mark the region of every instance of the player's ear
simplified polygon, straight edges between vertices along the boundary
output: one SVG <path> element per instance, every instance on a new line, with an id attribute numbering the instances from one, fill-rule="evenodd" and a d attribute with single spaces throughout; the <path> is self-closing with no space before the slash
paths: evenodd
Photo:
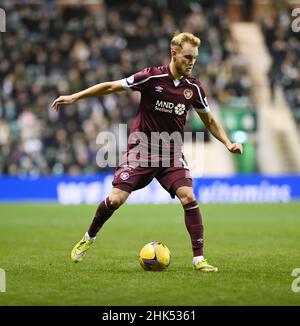
<path id="1" fill-rule="evenodd" d="M 174 57 L 175 57 L 177 53 L 175 49 L 171 49 L 171 56 Z"/>

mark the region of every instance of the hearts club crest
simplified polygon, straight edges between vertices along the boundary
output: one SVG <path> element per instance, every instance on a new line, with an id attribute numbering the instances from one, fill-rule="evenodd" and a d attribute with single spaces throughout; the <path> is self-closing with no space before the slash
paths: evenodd
<path id="1" fill-rule="evenodd" d="M 190 89 L 185 89 L 184 92 L 184 96 L 188 101 L 193 95 L 193 91 Z"/>

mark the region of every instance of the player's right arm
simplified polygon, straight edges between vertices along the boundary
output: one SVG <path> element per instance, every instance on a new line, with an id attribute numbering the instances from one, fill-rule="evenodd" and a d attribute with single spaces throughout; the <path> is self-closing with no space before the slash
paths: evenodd
<path id="1" fill-rule="evenodd" d="M 58 111 L 60 105 L 64 104 L 65 105 L 71 104 L 80 99 L 91 97 L 97 97 L 103 95 L 105 95 L 116 92 L 121 92 L 126 90 L 122 84 L 121 80 L 117 80 L 119 81 L 116 81 L 100 83 L 94 86 L 88 88 L 82 91 L 69 95 L 67 95 L 61 96 L 54 100 L 54 101 L 51 106 L 51 108 L 57 111 Z"/>

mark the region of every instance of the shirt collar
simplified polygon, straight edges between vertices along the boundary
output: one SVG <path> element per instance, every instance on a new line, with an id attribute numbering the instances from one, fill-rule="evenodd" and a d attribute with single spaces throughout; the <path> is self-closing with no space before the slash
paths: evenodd
<path id="1" fill-rule="evenodd" d="M 175 81 L 183 82 L 185 79 L 186 78 L 182 76 L 180 79 L 175 79 L 171 72 L 170 67 L 170 65 L 167 65 L 167 71 L 172 80 Z"/>

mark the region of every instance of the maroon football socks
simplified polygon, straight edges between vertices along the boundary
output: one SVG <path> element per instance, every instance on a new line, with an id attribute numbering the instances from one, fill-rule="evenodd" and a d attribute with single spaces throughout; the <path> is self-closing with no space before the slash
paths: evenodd
<path id="1" fill-rule="evenodd" d="M 197 203 L 198 202 L 194 201 L 190 203 L 183 206 L 185 213 L 185 221 L 186 227 L 190 235 L 191 239 L 193 252 L 194 256 L 203 256 L 203 241 L 204 243 L 203 234 L 203 227 L 201 214 Z M 94 218 L 88 230 L 88 233 L 91 238 L 94 238 L 103 225 L 112 215 L 115 210 L 110 203 L 108 196 L 104 201 L 102 201 L 98 207 Z"/>
<path id="2" fill-rule="evenodd" d="M 88 233 L 91 238 L 94 238 L 103 225 L 112 215 L 115 210 L 112 206 L 109 200 L 109 196 L 103 201 L 101 202 L 96 211 L 95 217 L 94 218 L 89 228 Z"/>
<path id="3" fill-rule="evenodd" d="M 197 256 L 203 256 L 203 245 L 204 241 L 203 236 L 203 227 L 201 214 L 198 205 L 199 204 L 195 201 L 194 201 L 190 203 L 183 206 L 183 207 L 185 211 L 185 221 L 186 227 L 189 233 L 191 238 L 192 246 L 194 257 Z"/>

